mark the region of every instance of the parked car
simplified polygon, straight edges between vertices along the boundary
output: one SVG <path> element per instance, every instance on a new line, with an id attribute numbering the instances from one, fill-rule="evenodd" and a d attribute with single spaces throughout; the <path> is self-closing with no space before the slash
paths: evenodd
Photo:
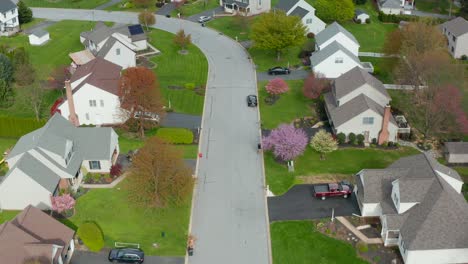
<path id="1" fill-rule="evenodd" d="M 257 96 L 255 95 L 248 95 L 247 98 L 247 105 L 250 107 L 256 107 L 258 103 L 257 102 Z"/>
<path id="2" fill-rule="evenodd" d="M 211 16 L 200 16 L 198 20 L 199 23 L 203 23 L 208 21 L 211 20 Z"/>
<path id="3" fill-rule="evenodd" d="M 277 66 L 277 67 L 270 68 L 268 71 L 268 74 L 271 75 L 279 75 L 290 74 L 290 70 L 288 68 L 284 67 Z"/>
<path id="4" fill-rule="evenodd" d="M 350 196 L 352 192 L 352 186 L 349 182 L 343 181 L 339 182 L 341 183 L 336 183 L 320 184 L 314 185 L 314 196 L 323 200 L 327 197 L 342 196 L 346 198 Z"/>
<path id="5" fill-rule="evenodd" d="M 116 249 L 112 249 L 110 252 L 108 257 L 109 261 L 113 262 L 126 263 L 143 263 L 144 261 L 144 253 L 141 249 L 131 248 L 120 248 Z"/>

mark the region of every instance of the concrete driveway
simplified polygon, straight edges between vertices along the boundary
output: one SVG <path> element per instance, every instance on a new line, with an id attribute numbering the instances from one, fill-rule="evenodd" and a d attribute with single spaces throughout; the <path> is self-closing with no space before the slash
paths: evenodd
<path id="1" fill-rule="evenodd" d="M 332 197 L 325 200 L 321 200 L 314 197 L 313 184 L 303 184 L 293 186 L 288 192 L 281 196 L 271 197 L 268 198 L 268 205 L 270 222 L 274 221 L 295 220 L 302 220 L 326 218 L 331 218 L 332 212 L 333 208 L 335 216 L 349 216 L 353 214 L 360 214 L 360 212 L 355 195 L 346 199 L 342 197 Z"/>
<path id="2" fill-rule="evenodd" d="M 97 253 L 80 251 L 76 251 L 73 255 L 70 264 L 109 264 L 108 257 L 108 252 L 101 252 Z M 184 264 L 184 257 L 165 257 L 149 256 L 145 256 L 144 264 Z"/>

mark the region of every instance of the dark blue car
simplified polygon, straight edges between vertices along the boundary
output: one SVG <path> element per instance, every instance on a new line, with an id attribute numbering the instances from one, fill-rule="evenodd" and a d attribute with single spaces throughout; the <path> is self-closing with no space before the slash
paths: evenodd
<path id="1" fill-rule="evenodd" d="M 127 263 L 143 263 L 144 261 L 144 253 L 141 249 L 129 248 L 121 248 L 119 249 L 113 249 L 110 251 L 108 259 L 112 262 Z"/>

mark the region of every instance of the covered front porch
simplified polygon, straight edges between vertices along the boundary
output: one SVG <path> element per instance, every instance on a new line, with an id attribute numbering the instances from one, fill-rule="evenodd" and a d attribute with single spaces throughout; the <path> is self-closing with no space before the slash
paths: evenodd
<path id="1" fill-rule="evenodd" d="M 247 16 L 250 12 L 249 4 L 240 1 L 230 0 L 221 0 L 221 5 L 223 6 L 224 10 L 226 13 L 235 14 L 239 14 Z"/>

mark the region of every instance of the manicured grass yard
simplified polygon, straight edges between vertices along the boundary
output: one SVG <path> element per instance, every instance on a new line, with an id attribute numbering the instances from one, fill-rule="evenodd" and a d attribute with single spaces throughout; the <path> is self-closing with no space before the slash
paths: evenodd
<path id="1" fill-rule="evenodd" d="M 68 220 L 76 226 L 86 221 L 95 221 L 101 228 L 104 234 L 106 247 L 114 247 L 114 242 L 120 242 L 139 243 L 141 247 L 147 255 L 176 256 L 185 255 L 185 250 L 190 209 L 190 202 L 188 201 L 182 206 L 177 208 L 171 207 L 164 209 L 146 209 L 133 206 L 127 199 L 127 192 L 125 189 L 126 180 L 112 189 L 99 189 L 91 190 L 86 194 L 77 200 L 76 209 L 76 214 Z M 160 247 L 155 249 L 152 244 L 157 243 Z M 165 237 L 161 237 L 161 232 L 165 232 Z"/>
<path id="2" fill-rule="evenodd" d="M 0 212 L 0 224 L 5 223 L 3 222 L 8 221 L 16 217 L 16 215 L 20 213 L 22 211 L 18 211 L 4 210 Z"/>
<path id="3" fill-rule="evenodd" d="M 8 138 L 0 137 L 0 158 L 1 156 L 2 157 L 4 152 L 9 148 L 12 148 L 16 143 L 18 139 L 14 138 Z M 1 158 L 0 159 L 1 161 Z"/>
<path id="4" fill-rule="evenodd" d="M 109 1 L 107 0 L 23 0 L 27 6 L 33 7 L 37 7 L 60 8 L 65 8 L 92 9 L 105 3 Z"/>
<path id="5" fill-rule="evenodd" d="M 237 36 L 238 41 L 244 41 L 249 39 L 250 29 L 250 24 L 259 16 L 249 17 L 245 17 L 248 24 L 244 29 L 241 24 L 238 17 L 226 16 L 228 17 L 220 17 L 206 23 L 208 27 L 215 29 L 221 32 L 225 35 L 230 37 L 235 40 Z"/>
<path id="6" fill-rule="evenodd" d="M 301 60 L 299 57 L 299 54 L 302 48 L 299 46 L 295 46 L 284 50 L 281 55 L 280 60 L 277 60 L 276 52 L 267 50 L 263 50 L 255 48 L 251 48 L 248 50 L 257 68 L 257 71 L 267 71 L 268 69 L 276 66 L 291 67 L 295 65 L 302 65 Z"/>
<path id="7" fill-rule="evenodd" d="M 349 244 L 326 236 L 315 230 L 314 224 L 309 221 L 289 221 L 285 222 L 275 222 L 270 225 L 271 235 L 271 242 L 273 258 L 274 263 L 283 264 L 327 264 L 336 263 L 359 264 L 363 264 L 367 262 L 357 257 L 355 249 Z"/>
<path id="8" fill-rule="evenodd" d="M 265 152 L 265 166 L 267 182 L 271 191 L 278 195 L 287 191 L 293 184 L 297 183 L 296 176 L 311 176 L 319 174 L 354 174 L 365 168 L 370 169 L 384 168 L 401 157 L 420 153 L 412 148 L 401 147 L 399 150 L 384 150 L 372 148 L 359 149 L 355 148 L 340 149 L 327 155 L 325 160 L 320 160 L 319 154 L 313 150 L 309 145 L 304 154 L 295 160 L 295 172 L 289 173 L 286 166 L 275 161 L 273 155 L 269 152 Z"/>
<path id="9" fill-rule="evenodd" d="M 162 91 L 168 106 L 169 100 L 174 111 L 181 113 L 196 114 L 202 114 L 203 108 L 204 96 L 197 95 L 194 91 L 186 89 L 169 89 L 168 86 L 179 86 L 183 87 L 187 84 L 194 84 L 196 87 L 206 85 L 208 69 L 208 63 L 203 53 L 194 45 L 189 45 L 188 49 L 189 53 L 184 55 L 178 53 L 179 49 L 173 42 L 174 35 L 170 33 L 160 30 L 152 29 L 149 35 L 151 44 L 161 51 L 161 54 L 150 59 L 158 65 L 154 70 L 158 77 Z"/>
<path id="10" fill-rule="evenodd" d="M 122 8 L 122 3 L 127 3 L 132 1 L 128 1 L 122 0 L 122 1 L 106 8 L 105 9 L 105 10 L 112 11 L 117 11 L 136 12 L 141 12 L 145 10 L 149 11 L 154 12 L 159 9 L 155 6 L 156 1 L 151 1 L 148 7 L 148 8 L 139 7 L 135 7 L 135 6 L 129 8 L 123 7 Z"/>
<path id="11" fill-rule="evenodd" d="M 451 0 L 420 0 L 416 2 L 416 9 L 427 12 L 445 14 L 449 14 Z M 458 12 L 459 8 L 456 6 L 452 4 L 452 14 L 456 14 Z"/>
<path id="12" fill-rule="evenodd" d="M 185 5 L 181 7 L 181 15 L 185 17 L 191 16 L 203 12 L 203 11 L 213 9 L 219 6 L 219 1 L 217 0 L 201 0 L 199 1 L 194 1 L 193 3 L 185 4 Z M 177 14 L 177 13 L 178 12 L 174 13 Z"/>
<path id="13" fill-rule="evenodd" d="M 394 84 L 395 82 L 393 74 L 393 70 L 394 66 L 398 63 L 398 58 L 387 58 L 365 57 L 359 57 L 362 62 L 371 62 L 374 68 L 374 72 L 373 75 L 378 79 L 384 83 L 387 84 Z"/>

